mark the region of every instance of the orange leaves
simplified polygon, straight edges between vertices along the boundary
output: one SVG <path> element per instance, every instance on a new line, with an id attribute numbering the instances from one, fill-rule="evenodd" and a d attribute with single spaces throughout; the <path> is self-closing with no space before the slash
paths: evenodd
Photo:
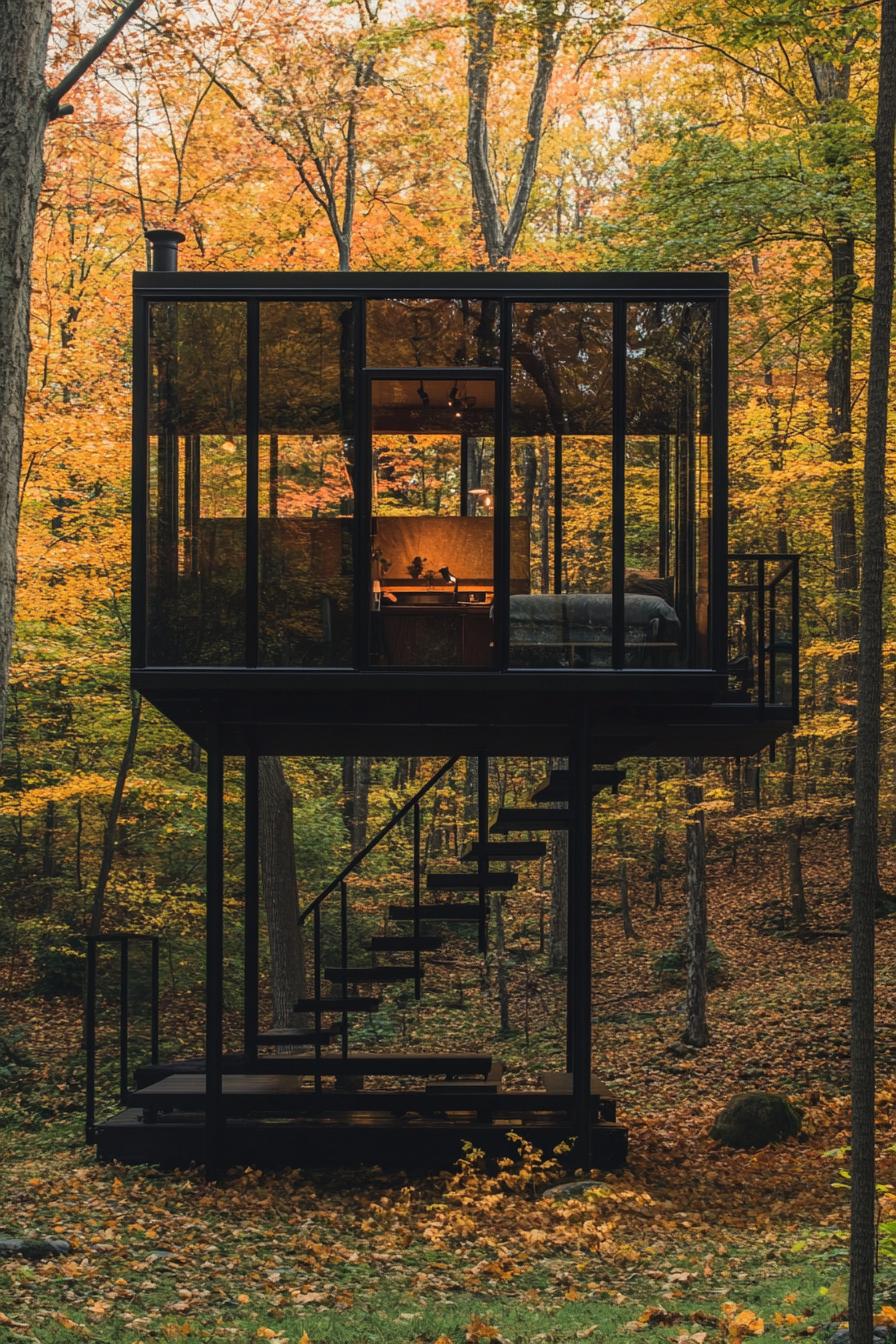
<path id="1" fill-rule="evenodd" d="M 722 1323 L 726 1331 L 726 1338 L 733 1342 L 740 1341 L 751 1335 L 758 1336 L 764 1334 L 765 1328 L 764 1320 L 751 1310 L 738 1308 L 736 1304 L 731 1302 L 724 1302 L 722 1306 Z"/>
<path id="2" fill-rule="evenodd" d="M 465 1344 L 486 1344 L 490 1341 L 500 1344 L 501 1336 L 498 1328 L 487 1323 L 478 1316 L 474 1316 L 465 1328 Z"/>

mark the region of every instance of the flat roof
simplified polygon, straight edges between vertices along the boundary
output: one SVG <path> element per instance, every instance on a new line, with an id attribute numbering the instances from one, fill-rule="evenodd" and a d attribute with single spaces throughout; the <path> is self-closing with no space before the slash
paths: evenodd
<path id="1" fill-rule="evenodd" d="M 183 270 L 176 272 L 134 272 L 133 281 L 134 293 L 154 297 L 183 297 L 188 294 L 249 298 L 291 295 L 374 297 L 479 297 L 528 299 L 538 296 L 578 298 L 710 298 L 728 295 L 730 278 L 726 271 L 660 272 L 381 272 L 199 271 Z"/>

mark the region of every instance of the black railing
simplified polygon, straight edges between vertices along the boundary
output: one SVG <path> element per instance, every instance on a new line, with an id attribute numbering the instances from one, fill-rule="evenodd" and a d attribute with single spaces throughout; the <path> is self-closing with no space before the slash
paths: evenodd
<path id="1" fill-rule="evenodd" d="M 159 937 L 154 935 L 119 932 L 86 935 L 87 953 L 85 1011 L 85 1082 L 86 1094 L 85 1117 L 85 1138 L 87 1143 L 95 1142 L 96 1120 L 97 1027 L 97 981 L 98 949 L 101 944 L 118 945 L 119 951 L 118 1071 L 120 1104 L 125 1105 L 130 1088 L 129 1066 L 130 1062 L 129 1038 L 130 1026 L 130 943 L 135 942 L 149 943 L 151 956 L 150 977 L 150 1063 L 157 1064 L 159 1060 Z"/>
<path id="2" fill-rule="evenodd" d="M 421 801 L 456 764 L 460 756 L 453 756 L 446 761 L 389 819 L 365 845 L 349 861 L 340 872 L 299 914 L 299 924 L 304 923 L 309 915 L 313 916 L 312 930 L 314 967 L 314 1053 L 319 1060 L 322 1052 L 322 930 L 321 907 L 326 898 L 338 889 L 340 894 L 340 924 L 339 943 L 342 967 L 348 966 L 349 948 L 349 916 L 348 879 L 358 868 L 363 861 L 395 828 L 408 814 L 412 815 L 413 884 L 412 895 L 414 941 L 419 941 L 422 867 L 421 848 Z M 421 997 L 422 972 L 420 951 L 418 945 L 414 951 L 414 984 L 415 1000 Z M 341 1013 L 341 1052 L 344 1058 L 348 1057 L 349 1012 L 344 1006 Z M 340 997 L 347 999 L 351 985 L 345 980 L 340 980 Z M 315 1074 L 315 1088 L 321 1089 L 321 1073 L 318 1069 Z"/>
<path id="3" fill-rule="evenodd" d="M 762 711 L 783 710 L 796 724 L 799 710 L 799 557 L 794 554 L 764 553 L 734 553 L 729 556 L 728 589 L 728 671 L 733 689 Z"/>

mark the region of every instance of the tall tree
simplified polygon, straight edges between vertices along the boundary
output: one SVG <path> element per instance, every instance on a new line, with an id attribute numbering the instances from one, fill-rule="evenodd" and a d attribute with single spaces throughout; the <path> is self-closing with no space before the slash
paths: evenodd
<path id="1" fill-rule="evenodd" d="M 873 1337 L 873 1306 L 876 1216 L 875 1159 L 875 1057 L 874 1053 L 875 999 L 875 910 L 879 889 L 878 854 L 883 628 L 883 585 L 885 550 L 885 474 L 894 279 L 894 144 L 896 140 L 896 0 L 882 0 L 875 147 L 875 252 L 864 469 L 862 559 L 859 624 L 858 709 L 851 889 L 852 911 L 851 1086 L 852 1097 L 851 1172 L 851 1234 L 849 1304 L 850 1339 L 856 1344 L 871 1344 Z"/>
<path id="2" fill-rule="evenodd" d="M 468 32 L 467 88 L 468 92 L 467 158 L 476 209 L 489 264 L 494 269 L 504 269 L 508 265 L 523 226 L 535 178 L 544 124 L 546 102 L 562 36 L 570 17 L 570 8 L 566 0 L 533 0 L 532 22 L 536 44 L 536 65 L 529 99 L 522 153 L 516 186 L 508 211 L 503 214 L 501 202 L 506 192 L 495 176 L 490 144 L 488 107 L 492 74 L 496 52 L 496 32 L 500 7 L 494 0 L 467 0 Z"/>
<path id="3" fill-rule="evenodd" d="M 703 762 L 701 758 L 687 758 L 686 763 L 686 798 L 691 814 L 686 826 L 686 881 L 687 915 L 685 943 L 685 957 L 687 977 L 686 1006 L 686 1022 L 682 1040 L 693 1046 L 705 1046 L 709 1040 L 706 1016 L 708 970 L 707 963 L 708 941 L 708 916 L 707 911 L 704 814 L 701 806 L 703 798 L 702 780 Z"/>
<path id="4" fill-rule="evenodd" d="M 56 86 L 49 89 L 44 79 L 51 23 L 51 0 L 17 0 L 0 5 L 0 333 L 0 591 L 0 746 L 2 750 L 14 618 L 21 469 L 28 367 L 32 261 L 35 225 L 43 172 L 43 144 L 48 121 L 73 110 L 61 102 L 145 1 L 131 0 L 105 31 Z"/>
<path id="5" fill-rule="evenodd" d="M 283 1027 L 294 1022 L 294 1001 L 305 994 L 305 963 L 303 939 L 298 919 L 298 898 L 293 825 L 293 797 L 279 757 L 259 757 L 259 859 L 269 943 L 274 1026 Z"/>

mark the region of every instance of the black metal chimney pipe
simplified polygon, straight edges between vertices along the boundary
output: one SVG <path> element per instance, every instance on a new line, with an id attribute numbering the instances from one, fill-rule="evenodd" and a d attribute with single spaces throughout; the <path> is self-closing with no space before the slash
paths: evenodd
<path id="1" fill-rule="evenodd" d="M 156 272 L 176 272 L 178 268 L 178 247 L 185 239 L 185 235 L 177 230 L 161 229 L 145 230 L 145 236 L 150 245 L 151 251 L 151 271 Z"/>

